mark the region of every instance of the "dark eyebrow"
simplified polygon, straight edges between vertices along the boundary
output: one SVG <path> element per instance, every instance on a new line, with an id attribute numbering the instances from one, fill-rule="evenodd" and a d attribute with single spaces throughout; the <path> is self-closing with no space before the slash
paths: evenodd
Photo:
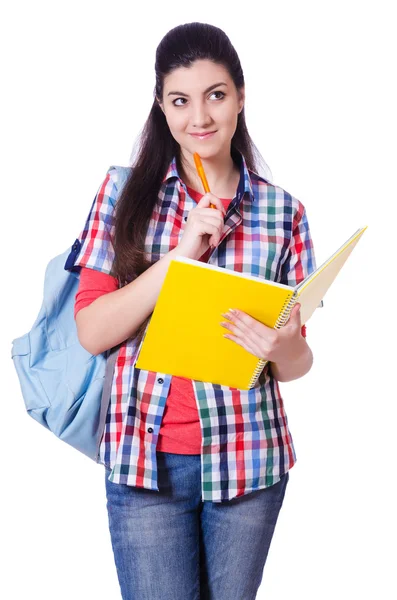
<path id="1" fill-rule="evenodd" d="M 208 88 L 203 92 L 204 94 L 208 92 L 217 87 L 222 86 L 222 85 L 227 86 L 227 84 L 223 82 L 221 82 L 213 85 Z M 167 96 L 174 95 L 183 96 L 187 96 L 189 95 L 182 93 L 184 92 L 172 91 L 168 93 Z"/>

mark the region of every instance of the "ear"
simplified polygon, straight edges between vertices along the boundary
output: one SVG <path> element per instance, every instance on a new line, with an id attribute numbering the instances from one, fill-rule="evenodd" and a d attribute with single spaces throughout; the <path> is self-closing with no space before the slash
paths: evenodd
<path id="1" fill-rule="evenodd" d="M 158 97 L 156 95 L 156 100 L 158 104 L 163 112 L 164 114 L 164 110 L 163 105 L 160 101 Z"/>
<path id="2" fill-rule="evenodd" d="M 245 101 L 245 87 L 243 87 L 238 91 L 239 103 L 239 113 L 243 110 Z"/>

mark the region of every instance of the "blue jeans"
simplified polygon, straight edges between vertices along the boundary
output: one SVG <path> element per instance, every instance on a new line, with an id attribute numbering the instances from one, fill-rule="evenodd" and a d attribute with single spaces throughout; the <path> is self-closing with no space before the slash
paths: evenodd
<path id="1" fill-rule="evenodd" d="M 222 503 L 201 501 L 201 474 L 200 455 L 177 454 L 157 451 L 158 475 L 158 491 L 110 482 L 107 478 L 111 471 L 105 467 L 107 507 L 111 540 L 117 573 L 123 600 L 250 600 L 255 598 L 260 585 L 269 548 L 289 478 L 288 471 L 276 484 Z"/>

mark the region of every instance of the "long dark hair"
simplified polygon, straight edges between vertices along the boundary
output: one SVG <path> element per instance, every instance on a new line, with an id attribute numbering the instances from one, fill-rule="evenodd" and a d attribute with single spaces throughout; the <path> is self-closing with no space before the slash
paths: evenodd
<path id="1" fill-rule="evenodd" d="M 154 263 L 146 258 L 144 247 L 147 229 L 164 178 L 171 160 L 176 157 L 179 172 L 181 162 L 180 147 L 171 134 L 165 116 L 158 103 L 157 97 L 162 103 L 164 81 L 165 77 L 174 70 L 180 67 L 189 67 L 197 60 L 211 60 L 227 69 L 238 91 L 244 86 L 243 71 L 237 54 L 227 35 L 218 27 L 205 23 L 194 22 L 176 26 L 166 34 L 156 49 L 154 100 L 148 117 L 141 131 L 138 150 L 131 173 L 117 201 L 114 219 L 115 230 L 114 235 L 115 261 L 112 270 L 122 286 L 140 275 Z M 262 162 L 267 166 L 248 133 L 243 109 L 238 115 L 237 127 L 231 142 L 231 147 L 236 149 L 244 156 L 249 170 L 259 173 L 257 164 Z M 133 335 L 139 344 L 149 319 L 150 315 L 141 325 Z"/>

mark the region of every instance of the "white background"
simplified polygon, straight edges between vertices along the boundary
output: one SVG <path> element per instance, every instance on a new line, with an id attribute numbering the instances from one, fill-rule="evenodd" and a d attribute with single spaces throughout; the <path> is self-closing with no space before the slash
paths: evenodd
<path id="1" fill-rule="evenodd" d="M 96 192 L 110 164 L 128 165 L 133 145 L 147 117 L 153 99 L 155 50 L 162 37 L 174 26 L 191 21 L 208 22 L 225 30 L 240 56 L 246 82 L 246 115 L 249 132 L 272 171 L 274 182 L 302 201 L 307 211 L 318 266 L 360 227 L 369 226 L 307 327 L 307 340 L 314 353 L 312 371 L 299 380 L 280 384 L 297 453 L 258 595 L 258 600 L 397 598 L 394 578 L 396 525 L 394 484 L 396 457 L 395 313 L 396 163 L 396 22 L 392 15 L 392 2 L 314 2 L 243 2 L 139 3 L 113 2 L 15 2 L 2 9 L 2 69 L 1 120 L 3 301 L 1 347 L 2 374 L 2 411 L 1 544 L 3 553 L 0 595 L 8 600 L 25 598 L 89 600 L 117 600 L 120 595 L 108 528 L 103 468 L 62 442 L 27 415 L 11 356 L 11 341 L 29 330 L 40 310 L 45 267 L 51 258 L 65 251 L 80 233 Z"/>

